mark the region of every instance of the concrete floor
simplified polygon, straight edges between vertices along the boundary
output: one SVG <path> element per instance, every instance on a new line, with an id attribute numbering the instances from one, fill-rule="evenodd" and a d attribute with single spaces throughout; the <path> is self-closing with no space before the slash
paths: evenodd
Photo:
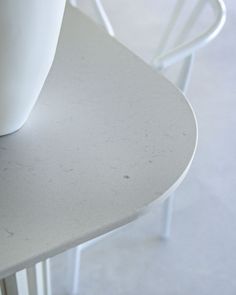
<path id="1" fill-rule="evenodd" d="M 102 294 L 117 295 L 125 294 L 134 295 L 140 294 L 151 295 L 211 295 L 236 295 L 236 133 L 236 63 L 235 59 L 236 45 L 235 31 L 236 27 L 236 5 L 234 1 L 227 0 L 228 18 L 224 29 L 218 38 L 205 48 L 200 51 L 197 57 L 191 81 L 187 95 L 195 110 L 199 126 L 199 144 L 195 159 L 188 175 L 178 190 L 174 208 L 173 227 L 171 239 L 167 241 L 160 240 L 159 236 L 161 224 L 161 206 L 155 206 L 147 215 L 83 251 L 81 260 L 80 295 Z M 153 8 L 156 1 L 152 0 L 106 0 L 104 4 L 112 20 L 119 39 L 147 61 L 153 50 L 150 40 L 155 40 L 156 12 Z M 54 260 L 54 266 L 57 271 L 54 275 L 54 290 L 56 295 L 66 294 L 66 289 L 71 281 L 71 273 L 65 283 L 57 284 L 61 269 L 59 260 Z M 86 6 L 85 0 L 81 0 L 82 8 L 92 14 L 92 10 Z M 131 12 L 137 17 L 130 17 Z M 137 32 L 147 32 L 142 35 Z"/>

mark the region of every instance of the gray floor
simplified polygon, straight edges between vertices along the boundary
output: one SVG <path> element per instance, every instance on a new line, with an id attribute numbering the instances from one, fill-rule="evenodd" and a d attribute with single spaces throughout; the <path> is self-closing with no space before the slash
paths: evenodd
<path id="1" fill-rule="evenodd" d="M 163 241 L 159 239 L 161 223 L 161 206 L 155 206 L 149 214 L 83 251 L 81 260 L 80 295 L 93 294 L 112 294 L 116 295 L 125 294 L 193 295 L 197 294 L 206 295 L 225 295 L 236 294 L 236 159 L 236 138 L 235 134 L 236 118 L 236 79 L 236 64 L 235 60 L 236 44 L 235 32 L 236 28 L 236 5 L 234 1 L 227 0 L 228 18 L 225 28 L 218 38 L 207 47 L 200 51 L 197 57 L 188 93 L 188 97 L 195 109 L 199 125 L 199 143 L 197 153 L 189 174 L 186 179 L 176 193 L 172 236 L 169 241 Z M 155 32 L 155 1 L 116 0 L 103 1 L 112 20 L 120 40 L 126 44 L 146 60 L 153 50 L 147 40 L 154 40 Z M 85 0 L 81 0 L 83 8 L 91 14 L 91 10 L 85 6 Z M 63 294 L 63 286 L 55 292 Z M 142 35 L 144 27 L 147 33 Z M 136 16 L 132 17 L 131 12 Z"/>

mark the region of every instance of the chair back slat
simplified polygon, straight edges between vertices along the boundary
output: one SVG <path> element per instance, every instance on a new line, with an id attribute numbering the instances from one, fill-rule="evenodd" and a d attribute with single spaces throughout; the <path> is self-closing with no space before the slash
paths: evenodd
<path id="1" fill-rule="evenodd" d="M 177 23 L 182 11 L 185 4 L 186 0 L 177 0 L 175 4 L 174 8 L 170 16 L 168 24 L 167 23 L 166 28 L 162 34 L 162 36 L 160 40 L 158 49 L 157 50 L 157 55 L 161 55 L 165 49 L 168 44 L 168 42 Z"/>
<path id="2" fill-rule="evenodd" d="M 182 29 L 178 35 L 174 44 L 174 48 L 175 47 L 179 45 L 184 42 L 189 35 L 191 31 L 194 27 L 205 7 L 208 1 L 204 0 L 198 0 L 192 10 L 192 11 L 186 21 L 185 21 Z"/>

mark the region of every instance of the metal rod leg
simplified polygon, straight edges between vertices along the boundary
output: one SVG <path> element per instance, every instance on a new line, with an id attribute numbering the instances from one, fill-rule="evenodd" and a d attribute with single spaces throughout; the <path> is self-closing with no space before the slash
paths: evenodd
<path id="1" fill-rule="evenodd" d="M 26 273 L 27 271 L 27 275 L 28 291 L 29 295 L 38 295 L 37 282 L 36 266 L 32 266 L 34 267 L 27 268 Z"/>
<path id="2" fill-rule="evenodd" d="M 51 278 L 51 272 L 50 259 L 46 259 L 48 260 L 42 262 L 43 279 L 44 289 L 44 295 L 52 295 Z"/>
<path id="3" fill-rule="evenodd" d="M 193 54 L 184 59 L 184 63 L 180 72 L 177 83 L 176 83 L 178 87 L 182 90 L 183 93 L 187 93 L 186 92 L 190 78 L 192 66 L 193 65 L 193 61 L 194 57 Z"/>
<path id="4" fill-rule="evenodd" d="M 167 197 L 169 198 L 164 202 L 164 219 L 162 236 L 164 239 L 168 239 L 170 236 L 171 228 L 172 214 L 173 208 L 173 204 L 174 194 L 170 195 L 172 196 Z"/>
<path id="5" fill-rule="evenodd" d="M 74 267 L 73 282 L 72 295 L 78 295 L 79 293 L 79 285 L 80 269 L 80 262 L 81 250 L 81 246 L 77 246 L 75 249 L 75 254 L 74 252 L 75 257 L 74 262 Z"/>

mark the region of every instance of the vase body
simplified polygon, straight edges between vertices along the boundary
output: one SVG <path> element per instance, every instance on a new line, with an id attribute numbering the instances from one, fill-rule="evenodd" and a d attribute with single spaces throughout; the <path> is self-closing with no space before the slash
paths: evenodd
<path id="1" fill-rule="evenodd" d="M 56 49 L 65 7 L 66 0 L 0 0 L 0 135 L 5 135 L 13 132 L 19 129 L 26 121 L 37 99 L 45 81 L 53 61 Z"/>

